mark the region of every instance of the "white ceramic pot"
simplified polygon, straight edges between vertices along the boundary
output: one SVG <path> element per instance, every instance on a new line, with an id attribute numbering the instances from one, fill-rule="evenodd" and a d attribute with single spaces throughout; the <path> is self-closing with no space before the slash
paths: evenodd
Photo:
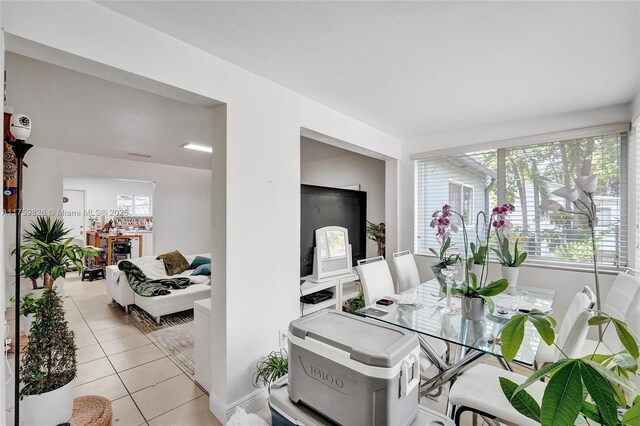
<path id="1" fill-rule="evenodd" d="M 502 266 L 502 277 L 508 280 L 509 284 L 508 289 L 507 287 L 506 293 L 510 295 L 516 295 L 517 289 L 517 283 L 519 275 L 519 267 L 510 267 Z"/>
<path id="2" fill-rule="evenodd" d="M 478 297 L 469 297 L 463 296 L 461 302 L 461 314 L 463 318 L 473 321 L 477 321 L 481 320 L 484 316 L 485 308 L 485 299 Z"/>
<path id="3" fill-rule="evenodd" d="M 30 336 L 30 328 L 35 318 L 35 314 L 34 313 L 26 316 L 21 316 L 21 322 L 23 331 L 25 335 L 26 336 Z"/>
<path id="4" fill-rule="evenodd" d="M 21 414 L 25 426 L 54 426 L 68 422 L 72 415 L 75 385 L 75 379 L 64 386 L 53 391 L 38 395 L 25 396 L 21 403 Z"/>

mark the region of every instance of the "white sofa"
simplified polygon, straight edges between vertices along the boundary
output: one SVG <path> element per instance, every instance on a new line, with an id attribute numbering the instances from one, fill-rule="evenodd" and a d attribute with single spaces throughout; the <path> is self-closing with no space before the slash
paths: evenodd
<path id="1" fill-rule="evenodd" d="M 192 270 L 188 270 L 178 275 L 171 276 L 171 278 L 185 276 L 190 278 L 193 284 L 182 290 L 173 290 L 167 295 L 148 297 L 138 295 L 131 289 L 125 273 L 119 270 L 117 265 L 110 265 L 106 269 L 107 292 L 112 299 L 124 308 L 127 313 L 129 305 L 136 305 L 155 318 L 157 324 L 160 324 L 161 316 L 186 310 L 192 309 L 195 301 L 211 297 L 210 276 L 191 276 Z M 148 278 L 153 279 L 165 278 L 169 277 L 164 269 L 163 261 L 157 260 L 155 255 L 131 259 L 132 263 L 141 268 Z M 191 263 L 197 255 L 185 255 L 186 259 Z M 198 255 L 210 258 L 211 254 L 200 254 Z"/>

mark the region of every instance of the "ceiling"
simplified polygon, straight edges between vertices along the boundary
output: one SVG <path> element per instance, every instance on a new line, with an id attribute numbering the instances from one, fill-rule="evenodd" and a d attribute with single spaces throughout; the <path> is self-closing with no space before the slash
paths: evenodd
<path id="1" fill-rule="evenodd" d="M 85 154 L 203 169 L 211 169 L 211 154 L 182 149 L 181 144 L 192 142 L 211 146 L 213 142 L 213 113 L 211 108 L 219 103 L 210 100 L 208 107 L 180 101 L 99 78 L 6 51 L 5 65 L 7 72 L 7 104 L 16 112 L 27 112 L 33 123 L 32 133 L 28 141 L 36 146 Z M 147 155 L 151 158 L 130 155 L 130 153 Z"/>
<path id="2" fill-rule="evenodd" d="M 231 2 L 119 1 L 99 3 L 104 6 L 227 60 L 393 135 L 408 139 L 420 138 L 434 133 L 590 109 L 630 102 L 638 91 L 640 71 L 640 2 L 280 2 Z"/>

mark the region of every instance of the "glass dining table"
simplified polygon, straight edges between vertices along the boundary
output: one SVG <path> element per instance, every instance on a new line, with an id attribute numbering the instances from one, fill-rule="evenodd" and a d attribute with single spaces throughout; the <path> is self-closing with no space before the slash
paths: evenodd
<path id="1" fill-rule="evenodd" d="M 471 321 L 463 318 L 460 313 L 446 314 L 440 311 L 446 306 L 446 298 L 442 296 L 439 283 L 434 279 L 405 292 L 417 294 L 416 304 L 404 305 L 396 303 L 389 306 L 372 305 L 360 309 L 357 314 L 417 332 L 421 336 L 427 336 L 449 342 L 451 355 L 448 363 L 438 356 L 425 339 L 421 339 L 421 345 L 429 358 L 439 368 L 439 373 L 422 385 L 423 393 L 428 393 L 454 378 L 459 374 L 490 356 L 496 356 L 505 368 L 511 368 L 501 355 L 499 333 L 510 317 L 521 312 L 527 312 L 533 309 L 550 312 L 556 290 L 521 286 L 518 286 L 516 295 L 499 295 L 493 298 L 495 307 L 493 315 L 486 309 L 483 319 L 479 321 Z M 514 360 L 526 365 L 533 365 L 538 347 L 542 341 L 534 326 L 528 322 L 525 328 L 524 338 L 520 349 Z M 452 306 L 460 306 L 460 299 L 453 297 Z"/>

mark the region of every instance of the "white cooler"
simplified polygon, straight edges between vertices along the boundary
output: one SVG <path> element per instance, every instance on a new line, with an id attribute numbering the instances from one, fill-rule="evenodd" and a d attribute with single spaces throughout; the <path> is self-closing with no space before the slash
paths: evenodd
<path id="1" fill-rule="evenodd" d="M 269 396 L 269 405 L 271 413 L 271 422 L 272 426 L 334 426 L 335 424 L 309 408 L 301 404 L 294 404 L 290 399 L 288 394 L 287 377 L 283 377 L 271 385 Z M 419 405 L 417 416 L 410 426 L 455 426 L 454 421 L 442 414 Z"/>
<path id="2" fill-rule="evenodd" d="M 415 333 L 377 321 L 334 310 L 326 310 L 292 321 L 289 326 L 289 359 L 288 392 L 293 403 L 302 403 L 335 422 L 347 426 L 364 426 L 381 425 L 400 426 L 411 425 L 418 412 L 418 399 L 420 375 L 419 361 L 420 347 Z"/>

